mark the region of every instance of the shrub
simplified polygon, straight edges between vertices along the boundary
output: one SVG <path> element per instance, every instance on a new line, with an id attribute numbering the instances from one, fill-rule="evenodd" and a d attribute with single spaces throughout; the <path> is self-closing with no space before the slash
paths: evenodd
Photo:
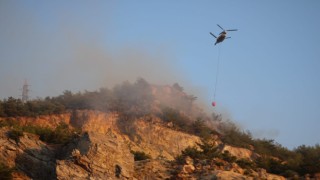
<path id="1" fill-rule="evenodd" d="M 181 152 L 181 155 L 180 155 L 175 158 L 177 163 L 180 164 L 184 164 L 185 162 L 185 158 L 188 156 L 193 159 L 204 159 L 204 155 L 202 151 L 198 150 L 198 148 L 194 147 L 190 147 L 190 146 L 188 147 Z"/>
<path id="2" fill-rule="evenodd" d="M 73 130 L 69 129 L 68 125 L 64 123 L 60 123 L 55 129 L 51 129 L 46 127 L 34 126 L 30 125 L 24 126 L 9 126 L 14 128 L 7 133 L 8 138 L 15 140 L 18 144 L 20 138 L 23 134 L 23 132 L 26 132 L 38 135 L 40 140 L 48 143 L 59 144 L 63 144 L 69 142 L 74 136 L 75 132 L 80 133 L 80 130 Z"/>
<path id="3" fill-rule="evenodd" d="M 9 138 L 16 141 L 16 143 L 20 142 L 20 137 L 23 136 L 23 131 L 19 129 L 12 129 L 14 130 L 10 130 L 7 134 L 8 138 Z"/>
<path id="4" fill-rule="evenodd" d="M 225 151 L 221 154 L 221 158 L 226 161 L 228 162 L 232 162 L 231 163 L 236 161 L 236 157 L 231 155 L 229 151 Z"/>
<path id="5" fill-rule="evenodd" d="M 249 148 L 249 145 L 253 143 L 253 141 L 250 133 L 248 132 L 244 132 L 239 129 L 236 125 L 232 125 L 231 123 L 228 128 L 224 129 L 224 134 L 221 139 L 224 143 L 239 147 L 248 148 Z"/>
<path id="6" fill-rule="evenodd" d="M 134 156 L 134 160 L 137 161 L 146 160 L 147 159 L 151 159 L 151 156 L 141 151 L 131 151 L 131 152 Z"/>
<path id="7" fill-rule="evenodd" d="M 18 127 L 19 125 L 17 121 L 10 119 L 3 119 L 5 120 L 1 120 L 0 123 L 0 127 Z"/>
<path id="8" fill-rule="evenodd" d="M 197 145 L 202 149 L 202 152 L 206 160 L 207 159 L 211 159 L 217 157 L 219 157 L 221 153 L 218 151 L 218 147 L 214 145 L 213 144 L 208 142 L 209 141 L 202 140 L 202 144 L 198 143 Z"/>
<path id="9" fill-rule="evenodd" d="M 261 158 L 256 159 L 256 163 L 258 167 L 266 169 L 268 173 L 269 172 L 275 174 L 280 174 L 288 169 L 287 165 L 282 163 L 281 162 L 280 160 L 276 159 L 273 157 L 265 156 L 259 157 Z"/>
<path id="10" fill-rule="evenodd" d="M 244 174 L 244 175 L 248 176 L 252 176 L 253 171 L 250 169 L 245 169 Z"/>
<path id="11" fill-rule="evenodd" d="M 190 130 L 190 119 L 182 114 L 177 110 L 172 108 L 167 107 L 162 109 L 162 113 L 160 116 L 161 120 L 162 119 L 166 122 L 172 122 L 174 126 L 174 129 L 186 132 L 189 132 Z"/>
<path id="12" fill-rule="evenodd" d="M 203 120 L 200 118 L 199 118 L 194 122 L 192 123 L 190 128 L 192 133 L 200 137 L 205 139 L 209 139 L 211 134 L 212 134 L 213 130 L 206 125 L 204 120 Z"/>
<path id="13" fill-rule="evenodd" d="M 218 149 L 217 146 L 215 146 L 211 144 L 206 141 L 202 141 L 202 144 L 198 143 L 199 148 L 195 147 L 196 146 L 191 147 L 187 147 L 186 149 L 182 151 L 181 155 L 177 156 L 176 159 L 175 159 L 178 164 L 183 164 L 186 157 L 188 156 L 193 159 L 197 161 L 198 160 L 206 160 L 221 156 L 221 153 L 216 149 Z"/>
<path id="14" fill-rule="evenodd" d="M 48 128 L 38 127 L 34 126 L 34 133 L 40 136 L 40 140 L 41 140 L 48 143 L 59 144 L 64 144 L 68 142 L 74 137 L 74 133 L 75 131 L 70 130 L 67 124 L 63 123 L 61 123 L 53 130 Z"/>
<path id="15" fill-rule="evenodd" d="M 235 162 L 242 168 L 245 169 L 255 169 L 255 163 L 247 159 L 240 159 Z"/>
<path id="16" fill-rule="evenodd" d="M 298 173 L 292 170 L 287 170 L 281 174 L 287 178 L 295 179 L 295 177 L 299 176 Z"/>
<path id="17" fill-rule="evenodd" d="M 11 174 L 13 170 L 13 169 L 6 166 L 5 164 L 1 163 L 0 164 L 0 179 L 3 180 L 11 180 L 12 178 L 12 174 Z"/>

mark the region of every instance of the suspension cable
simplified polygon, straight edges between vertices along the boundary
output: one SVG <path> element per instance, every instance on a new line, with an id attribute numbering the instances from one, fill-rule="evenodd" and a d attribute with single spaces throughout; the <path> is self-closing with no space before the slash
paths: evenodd
<path id="1" fill-rule="evenodd" d="M 223 45 L 219 44 L 218 55 L 217 65 L 216 72 L 216 78 L 215 82 L 214 91 L 213 102 L 215 103 L 216 98 L 216 94 L 218 85 L 219 73 L 220 65 L 220 61 L 221 47 Z"/>

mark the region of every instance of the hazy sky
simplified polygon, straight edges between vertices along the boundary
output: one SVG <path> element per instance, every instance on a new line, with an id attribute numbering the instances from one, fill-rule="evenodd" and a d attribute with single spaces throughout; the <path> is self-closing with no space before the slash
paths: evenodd
<path id="1" fill-rule="evenodd" d="M 33 98 L 59 95 L 65 90 L 77 91 L 94 90 L 104 86 L 110 87 L 125 80 L 133 81 L 139 77 L 145 78 L 148 82 L 158 84 L 170 84 L 177 82 L 184 86 L 186 91 L 194 94 L 212 111 L 225 114 L 242 127 L 251 131 L 257 137 L 271 138 L 287 147 L 292 148 L 302 144 L 313 145 L 320 142 L 320 34 L 320 1 L 316 0 L 305 1 L 301 0 L 235 1 L 186 1 L 176 0 L 148 1 L 144 0 L 132 1 L 72 1 L 0 0 L 0 99 L 11 96 L 19 98 L 24 80 L 29 81 L 31 91 L 29 95 Z M 226 29 L 236 28 L 240 31 L 228 33 L 233 38 L 225 40 L 221 45 L 214 46 L 214 40 L 209 31 L 218 34 L 222 31 L 215 24 L 219 24 Z M 210 107 L 213 95 L 219 49 L 220 49 L 220 69 L 216 100 L 217 108 Z"/>

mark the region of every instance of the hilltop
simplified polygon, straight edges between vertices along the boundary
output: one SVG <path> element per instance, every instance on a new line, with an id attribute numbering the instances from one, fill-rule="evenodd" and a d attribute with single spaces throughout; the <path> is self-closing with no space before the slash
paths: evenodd
<path id="1" fill-rule="evenodd" d="M 320 172 L 320 167 L 318 163 L 320 146 L 310 147 L 302 146 L 292 151 L 285 148 L 271 140 L 263 139 L 254 139 L 249 132 L 244 132 L 232 123 L 223 121 L 220 116 L 215 114 L 207 115 L 196 103 L 196 96 L 186 94 L 182 87 L 176 83 L 171 86 L 152 85 L 141 78 L 134 83 L 125 82 L 111 89 L 105 88 L 92 92 L 87 91 L 75 93 L 68 91 L 59 96 L 33 100 L 23 103 L 19 100 L 11 97 L 0 102 L 0 175 L 2 180 L 11 177 L 23 179 L 81 179 L 222 179 L 240 178 L 249 179 L 284 179 L 284 177 L 295 177 L 308 175 L 316 177 L 316 173 Z"/>

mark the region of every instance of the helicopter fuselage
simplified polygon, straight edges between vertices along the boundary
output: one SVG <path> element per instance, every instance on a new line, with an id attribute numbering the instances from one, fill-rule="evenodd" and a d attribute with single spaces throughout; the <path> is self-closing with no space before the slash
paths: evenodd
<path id="1" fill-rule="evenodd" d="M 225 37 L 226 39 L 226 34 L 222 33 L 216 38 L 216 40 L 215 45 L 223 41 L 224 41 Z"/>

